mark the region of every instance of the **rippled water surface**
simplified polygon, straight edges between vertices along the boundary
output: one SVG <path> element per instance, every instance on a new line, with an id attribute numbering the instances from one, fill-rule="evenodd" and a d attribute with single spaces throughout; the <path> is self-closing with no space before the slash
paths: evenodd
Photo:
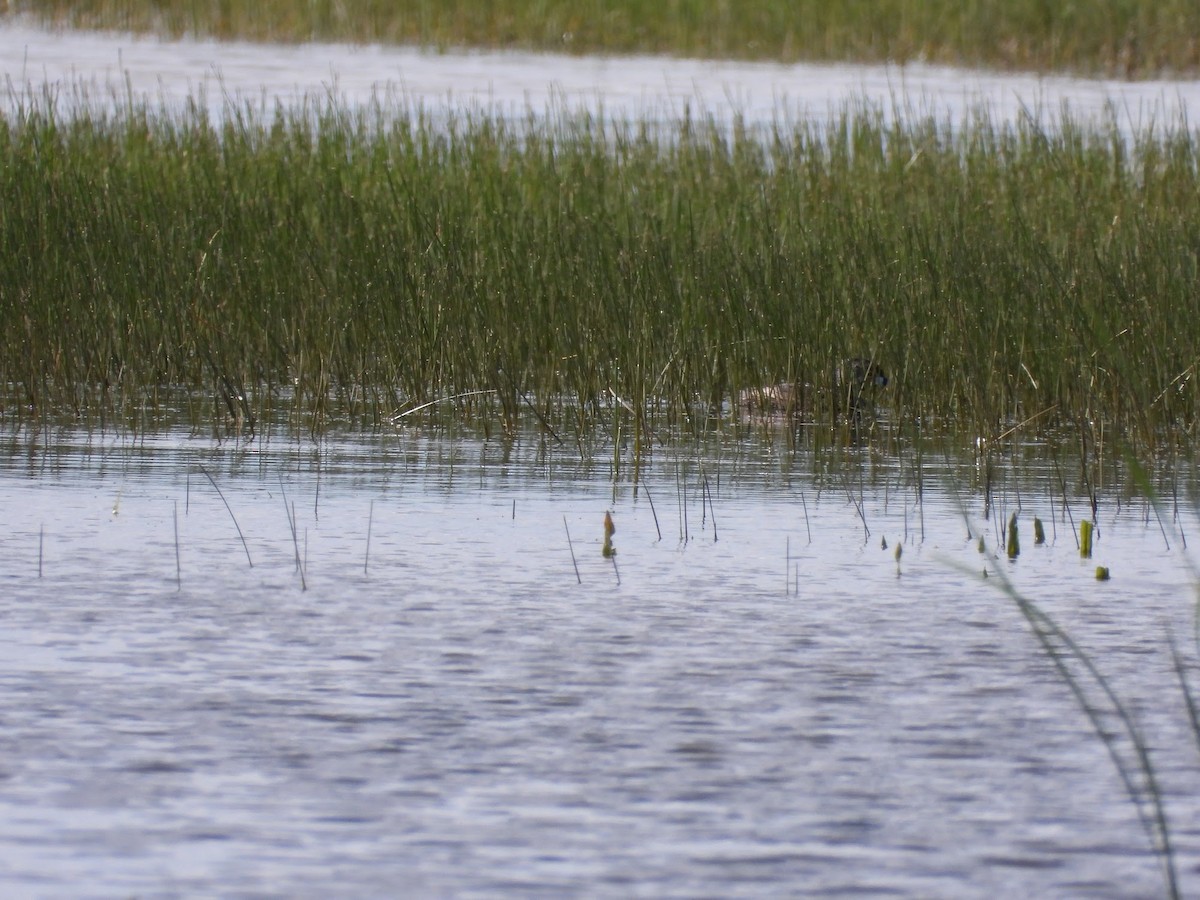
<path id="1" fill-rule="evenodd" d="M 1193 595 L 1182 542 L 1197 535 L 1192 515 L 1159 523 L 1143 504 L 1102 503 L 1096 560 L 1080 561 L 1071 526 L 1089 511 L 1026 483 L 1019 497 L 1026 544 L 1015 564 L 978 551 L 982 499 L 962 473 L 930 473 L 920 503 L 909 467 L 873 451 L 834 475 L 804 456 L 657 456 L 637 495 L 626 481 L 614 488 L 603 450 L 596 460 L 536 445 L 418 434 L 237 446 L 173 435 L 148 440 L 70 434 L 9 437 L 0 474 L 7 529 L 0 540 L 0 878 L 6 895 L 748 896 L 814 894 L 944 897 L 1046 896 L 1145 897 L 1163 893 L 1162 873 L 1108 755 L 1010 600 L 980 573 L 1005 571 L 1093 653 L 1145 730 L 1163 779 L 1185 885 L 1197 883 L 1197 758 L 1165 647 L 1168 624 L 1189 635 Z M 616 566 L 600 554 L 604 511 L 615 519 Z M 995 497 L 1011 513 L 1021 487 L 1015 479 Z M 1032 516 L 1045 519 L 1048 545 L 1032 546 Z M 1095 563 L 1111 567 L 1112 581 L 1094 581 Z"/>

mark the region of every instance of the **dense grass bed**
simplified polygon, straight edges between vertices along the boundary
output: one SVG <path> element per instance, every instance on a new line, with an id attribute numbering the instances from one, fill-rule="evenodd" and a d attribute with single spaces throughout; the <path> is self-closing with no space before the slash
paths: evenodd
<path id="1" fill-rule="evenodd" d="M 1193 0 L 1111 0 L 1071 3 L 1019 0 L 966 3 L 945 0 L 746 0 L 736 3 L 719 0 L 520 2 L 516 0 L 405 0 L 391 3 L 378 0 L 266 0 L 256 3 L 186 1 L 167 4 L 145 0 L 11 0 L 8 11 L 61 25 L 275 41 L 323 40 L 414 43 L 442 47 L 470 45 L 578 52 L 631 52 L 794 61 L 802 59 L 896 61 L 917 60 L 1028 69 L 1065 69 L 1133 76 L 1200 69 L 1200 5 Z"/>
<path id="2" fill-rule="evenodd" d="M 218 123 L 198 105 L 184 112 L 30 96 L 0 124 L 0 377 L 18 399 L 8 410 L 89 415 L 107 407 L 152 404 L 165 385 L 208 392 L 239 415 L 282 403 L 320 422 L 331 414 L 380 423 L 397 410 L 468 391 L 488 414 L 510 423 L 524 412 L 587 429 L 618 397 L 655 429 L 732 416 L 729 399 L 748 387 L 780 381 L 818 383 L 846 356 L 873 356 L 892 379 L 879 401 L 895 419 L 992 437 L 1033 416 L 1036 425 L 1075 424 L 1150 446 L 1194 428 L 1200 399 L 1194 374 L 1200 354 L 1200 179 L 1196 135 L 1181 126 L 1127 140 L 1114 124 L 1085 130 L 1064 119 L 1054 131 L 993 125 L 982 113 L 965 122 L 887 121 L 875 110 L 850 107 L 831 131 L 794 123 L 756 135 L 685 120 L 657 132 L 564 113 L 509 123 L 483 113 L 431 114 L 384 105 L 350 110 L 326 99 L 266 114 L 232 110 Z"/>

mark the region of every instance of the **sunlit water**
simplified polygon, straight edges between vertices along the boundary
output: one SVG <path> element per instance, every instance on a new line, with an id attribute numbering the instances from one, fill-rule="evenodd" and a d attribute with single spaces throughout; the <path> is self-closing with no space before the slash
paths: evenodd
<path id="1" fill-rule="evenodd" d="M 887 116 L 931 115 L 957 126 L 972 112 L 982 110 L 997 124 L 1029 119 L 1053 128 L 1065 109 L 1083 123 L 1113 114 L 1116 124 L 1129 133 L 1144 133 L 1149 127 L 1179 127 L 1200 105 L 1200 81 L 1168 80 L 1131 82 L 988 72 L 918 64 L 902 66 L 792 65 L 652 57 L 592 57 L 504 52 L 424 52 L 413 48 L 319 44 L 280 46 L 234 42 L 174 41 L 109 33 L 52 32 L 11 20 L 0 23 L 0 95 L 9 107 L 32 87 L 55 86 L 64 103 L 82 85 L 94 101 L 131 96 L 178 107 L 190 98 L 204 97 L 214 116 L 245 102 L 271 110 L 276 102 L 292 106 L 307 98 L 335 97 L 351 106 L 379 99 L 431 109 L 480 109 L 499 115 L 588 110 L 618 121 L 677 121 L 686 111 L 727 124 L 736 113 L 750 127 L 793 121 L 834 121 L 848 104 L 873 106 Z"/>
<path id="2" fill-rule="evenodd" d="M 1164 783 L 1185 886 L 1197 884 L 1198 757 L 1166 650 L 1169 625 L 1190 646 L 1193 593 L 1183 541 L 1198 539 L 1194 515 L 1158 520 L 1144 504 L 1101 503 L 1095 559 L 1079 560 L 1072 526 L 1089 512 L 1036 482 L 1000 476 L 995 502 L 1019 514 L 1025 543 L 1016 562 L 995 558 L 996 528 L 965 468 L 927 473 L 920 502 L 909 463 L 874 451 L 827 474 L 807 456 L 658 453 L 638 494 L 626 480 L 613 487 L 604 447 L 595 460 L 528 440 L 509 447 L 475 438 L 413 434 L 234 447 L 174 434 L 144 440 L 70 433 L 12 436 L 1 459 L 0 493 L 8 527 L 0 540 L 0 877 L 5 895 L 557 896 L 1154 896 L 1163 893 L 1162 873 L 1108 755 L 996 578 L 1006 572 L 1092 653 L 1145 730 Z M 604 511 L 613 511 L 617 565 L 600 554 Z M 1044 519 L 1049 543 L 1033 546 L 1033 516 Z M 1096 563 L 1110 567 L 1112 581 L 1094 580 Z"/>

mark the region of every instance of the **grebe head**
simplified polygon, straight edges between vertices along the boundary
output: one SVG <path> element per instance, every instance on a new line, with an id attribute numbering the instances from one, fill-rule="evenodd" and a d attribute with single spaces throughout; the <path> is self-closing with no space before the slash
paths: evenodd
<path id="1" fill-rule="evenodd" d="M 869 386 L 884 387 L 889 383 L 888 377 L 880 365 L 868 359 L 857 357 L 845 361 L 837 379 L 839 383 L 847 383 L 859 389 Z"/>

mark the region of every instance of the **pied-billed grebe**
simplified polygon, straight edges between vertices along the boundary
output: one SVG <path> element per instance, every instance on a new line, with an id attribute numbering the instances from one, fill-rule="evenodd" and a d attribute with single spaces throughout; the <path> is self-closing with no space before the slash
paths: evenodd
<path id="1" fill-rule="evenodd" d="M 738 405 L 741 410 L 755 416 L 767 417 L 809 415 L 823 407 L 832 409 L 835 414 L 858 415 L 874 392 L 888 385 L 889 379 L 881 366 L 871 358 L 855 357 L 844 360 L 836 366 L 824 386 L 804 382 L 784 383 L 746 389 L 738 394 Z"/>

